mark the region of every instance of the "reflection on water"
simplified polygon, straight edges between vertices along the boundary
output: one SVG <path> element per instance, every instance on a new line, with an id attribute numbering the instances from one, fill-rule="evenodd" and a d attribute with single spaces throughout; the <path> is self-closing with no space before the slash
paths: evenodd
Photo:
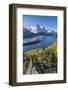
<path id="1" fill-rule="evenodd" d="M 33 38 L 28 38 L 23 40 L 23 43 L 26 43 L 31 42 L 37 39 L 37 37 Z"/>
<path id="2" fill-rule="evenodd" d="M 40 38 L 42 37 L 38 38 L 42 41 L 38 42 L 40 43 L 28 45 L 23 47 L 24 52 L 27 51 L 31 50 L 32 49 L 41 48 L 45 48 L 52 44 L 53 43 L 57 41 L 55 40 L 57 40 L 55 36 L 43 36 L 45 37 Z M 29 42 L 35 40 L 37 38 L 32 39 L 34 38 L 29 38 L 31 39 L 25 39 L 27 40 L 23 42 Z"/>

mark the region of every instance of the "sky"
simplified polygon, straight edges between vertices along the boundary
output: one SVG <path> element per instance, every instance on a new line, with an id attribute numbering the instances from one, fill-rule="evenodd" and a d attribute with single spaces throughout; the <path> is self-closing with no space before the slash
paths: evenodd
<path id="1" fill-rule="evenodd" d="M 57 16 L 44 16 L 30 15 L 23 15 L 23 20 L 24 26 L 28 26 L 38 24 L 41 26 L 43 26 L 47 29 L 48 29 L 52 30 L 57 31 Z"/>

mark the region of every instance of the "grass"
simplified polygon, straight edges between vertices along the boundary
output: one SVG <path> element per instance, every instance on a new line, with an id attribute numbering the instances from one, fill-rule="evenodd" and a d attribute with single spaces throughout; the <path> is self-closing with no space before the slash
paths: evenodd
<path id="1" fill-rule="evenodd" d="M 42 73 L 57 73 L 57 42 L 54 43 L 48 47 L 46 48 L 40 48 L 32 50 L 29 51 L 24 53 L 23 64 L 23 74 L 26 74 L 26 70 L 27 71 L 30 60 L 31 59 L 35 61 L 37 67 L 40 67 L 38 68 L 44 72 Z"/>

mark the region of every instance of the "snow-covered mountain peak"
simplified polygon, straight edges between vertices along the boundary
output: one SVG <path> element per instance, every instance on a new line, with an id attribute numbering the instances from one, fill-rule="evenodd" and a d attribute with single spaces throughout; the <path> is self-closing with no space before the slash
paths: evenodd
<path id="1" fill-rule="evenodd" d="M 30 27 L 30 31 L 34 33 L 37 33 L 37 27 L 35 25 L 31 25 Z"/>
<path id="2" fill-rule="evenodd" d="M 35 33 L 41 33 L 52 34 L 56 34 L 56 32 L 50 29 L 47 30 L 45 27 L 38 24 L 33 24 L 35 25 L 29 25 L 31 26 L 24 27 L 24 32 L 28 32 Z"/>
<path id="3" fill-rule="evenodd" d="M 34 33 L 45 32 L 46 32 L 46 29 L 44 27 L 37 24 L 35 25 L 31 25 L 30 27 L 30 31 Z"/>
<path id="4" fill-rule="evenodd" d="M 51 33 L 51 30 L 47 30 L 48 33 Z"/>

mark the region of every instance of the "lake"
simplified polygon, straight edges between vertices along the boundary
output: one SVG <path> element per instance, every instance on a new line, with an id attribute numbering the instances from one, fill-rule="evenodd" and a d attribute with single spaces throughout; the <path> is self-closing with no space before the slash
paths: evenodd
<path id="1" fill-rule="evenodd" d="M 57 41 L 57 38 L 54 36 L 43 36 L 41 40 L 41 37 L 39 37 L 40 42 L 38 42 L 38 43 L 25 46 L 23 46 L 23 51 L 25 52 L 33 49 L 40 48 L 46 48 L 50 45 Z M 28 39 L 28 37 L 25 42 L 27 41 L 27 42 L 31 40 L 29 39 L 33 40 L 31 39 L 33 38 Z"/>

